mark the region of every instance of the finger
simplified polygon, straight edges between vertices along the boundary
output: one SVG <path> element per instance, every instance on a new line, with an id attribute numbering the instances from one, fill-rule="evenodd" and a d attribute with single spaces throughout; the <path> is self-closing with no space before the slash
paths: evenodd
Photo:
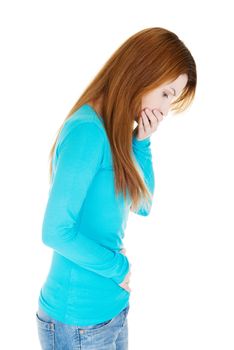
<path id="1" fill-rule="evenodd" d="M 154 109 L 152 110 L 148 108 L 145 109 L 148 119 L 149 118 L 150 121 L 152 126 L 155 126 L 155 123 L 157 123 L 163 120 L 163 115 L 158 109 Z"/>
<path id="2" fill-rule="evenodd" d="M 149 108 L 144 108 L 142 112 L 144 112 L 144 116 L 145 114 L 149 122 L 149 125 L 152 126 L 156 121 L 157 123 L 157 119 L 153 113 Z"/>
<path id="3" fill-rule="evenodd" d="M 153 130 L 155 130 L 156 129 L 159 122 L 160 118 L 158 114 L 158 113 L 162 114 L 159 112 L 154 114 L 152 110 L 148 108 L 146 108 L 145 111 L 148 118 L 150 122 L 150 124 Z"/>
<path id="4" fill-rule="evenodd" d="M 122 287 L 125 289 L 130 289 L 129 284 L 126 283 L 126 285 L 125 283 Z"/>
<path id="5" fill-rule="evenodd" d="M 130 279 L 129 275 L 127 278 L 126 276 L 125 283 L 129 283 Z"/>
<path id="6" fill-rule="evenodd" d="M 122 248 L 121 253 L 125 255 L 126 254 L 126 250 L 124 248 L 123 250 Z"/>
<path id="7" fill-rule="evenodd" d="M 150 132 L 151 126 L 150 122 L 145 111 L 142 112 L 142 117 L 144 128 L 146 133 Z"/>
<path id="8" fill-rule="evenodd" d="M 144 125 L 143 124 L 142 117 L 140 117 L 139 120 L 138 129 L 140 129 L 144 130 Z"/>
<path id="9" fill-rule="evenodd" d="M 163 116 L 159 110 L 155 109 L 153 109 L 152 112 L 153 116 L 154 114 L 158 120 L 158 121 L 162 121 L 163 120 Z"/>
<path id="10" fill-rule="evenodd" d="M 138 130 L 138 134 L 144 134 L 145 132 L 144 123 L 143 125 L 143 120 L 142 115 L 139 119 Z"/>
<path id="11" fill-rule="evenodd" d="M 149 120 L 150 118 L 151 124 L 151 131 L 155 131 L 157 128 L 159 124 L 159 123 L 163 118 L 162 114 L 156 109 L 152 110 L 150 110 L 147 108 L 146 109 L 147 113 L 146 113 Z"/>

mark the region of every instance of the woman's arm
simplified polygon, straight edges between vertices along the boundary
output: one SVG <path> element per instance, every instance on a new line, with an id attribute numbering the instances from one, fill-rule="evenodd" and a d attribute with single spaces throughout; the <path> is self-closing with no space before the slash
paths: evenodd
<path id="1" fill-rule="evenodd" d="M 101 164 L 105 145 L 105 141 L 103 133 L 95 123 L 82 121 L 72 128 L 58 146 L 57 153 L 58 159 L 55 167 L 42 227 L 42 240 L 44 244 L 50 247 L 68 259 L 84 268 L 108 278 L 112 278 L 118 284 L 123 281 L 130 268 L 130 265 L 127 257 L 120 253 L 110 250 L 79 232 L 78 227 L 80 211 L 90 185 Z"/>
<path id="2" fill-rule="evenodd" d="M 138 140 L 136 136 L 136 133 L 133 133 L 133 137 L 132 144 L 133 153 L 137 162 L 139 165 L 143 175 L 143 177 L 148 188 L 151 193 L 154 194 L 155 185 L 155 181 L 153 165 L 152 161 L 151 144 L 150 136 L 142 140 Z M 145 208 L 141 208 L 137 211 L 133 211 L 132 209 L 130 210 L 139 215 L 145 216 L 149 215 L 151 209 L 152 203 L 152 201 L 149 210 L 143 209 Z"/>

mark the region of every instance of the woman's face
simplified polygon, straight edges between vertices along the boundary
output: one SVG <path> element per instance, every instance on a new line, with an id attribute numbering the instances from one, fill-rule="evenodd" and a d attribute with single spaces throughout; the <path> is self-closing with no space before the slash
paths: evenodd
<path id="1" fill-rule="evenodd" d="M 168 115 L 167 114 L 170 109 L 171 102 L 175 100 L 180 94 L 186 85 L 187 83 L 188 78 L 187 74 L 182 74 L 175 80 L 162 85 L 143 96 L 142 101 L 142 110 L 147 107 L 148 108 L 152 110 L 154 109 L 158 109 L 158 111 L 164 116 Z"/>

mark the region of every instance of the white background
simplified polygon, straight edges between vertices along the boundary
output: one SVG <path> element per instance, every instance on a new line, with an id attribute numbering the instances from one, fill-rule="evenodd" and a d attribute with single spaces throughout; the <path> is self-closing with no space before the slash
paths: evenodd
<path id="1" fill-rule="evenodd" d="M 233 232 L 234 173 L 233 160 L 234 138 L 233 92 L 233 18 L 230 1 L 215 2 L 157 1 L 46 1 L 6 1 L 0 5 L 1 61 L 0 65 L 1 167 L 1 299 L 1 325 L 0 349 L 10 349 L 39 350 L 35 315 L 39 291 L 48 271 L 52 250 L 41 243 L 41 225 L 49 188 L 49 152 L 57 132 L 68 112 L 86 87 L 113 52 L 133 34 L 147 27 L 163 27 L 175 32 L 190 50 L 197 64 L 198 83 L 195 100 L 189 110 L 177 116 L 168 115 L 151 138 L 156 184 L 153 207 L 149 217 L 141 217 L 132 213 L 129 217 L 124 242 L 132 268 L 131 283 L 131 306 L 129 316 L 129 350 L 206 350 L 211 349 L 230 350 L 234 348 L 234 333 Z"/>

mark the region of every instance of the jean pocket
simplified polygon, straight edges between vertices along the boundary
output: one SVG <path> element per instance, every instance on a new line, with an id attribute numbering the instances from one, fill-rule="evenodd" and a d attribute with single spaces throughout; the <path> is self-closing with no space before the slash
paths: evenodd
<path id="1" fill-rule="evenodd" d="M 54 331 L 55 327 L 55 326 L 54 322 L 46 317 L 43 316 L 45 315 L 39 312 L 41 311 L 37 311 L 36 314 L 36 319 L 38 328 L 47 331 Z"/>
<path id="2" fill-rule="evenodd" d="M 51 321 L 41 318 L 41 316 L 37 311 L 36 314 L 36 318 L 38 333 L 38 335 L 42 350 L 43 349 L 54 349 L 55 337 L 55 324 Z"/>

